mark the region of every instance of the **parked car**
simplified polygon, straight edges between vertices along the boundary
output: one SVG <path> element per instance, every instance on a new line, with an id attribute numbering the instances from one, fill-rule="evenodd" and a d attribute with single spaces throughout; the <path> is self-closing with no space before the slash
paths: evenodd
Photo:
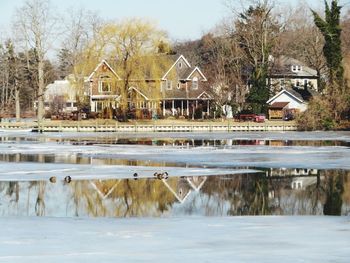
<path id="1" fill-rule="evenodd" d="M 257 116 L 256 114 L 255 121 L 258 122 L 265 122 L 266 118 L 265 114 L 258 114 Z"/>

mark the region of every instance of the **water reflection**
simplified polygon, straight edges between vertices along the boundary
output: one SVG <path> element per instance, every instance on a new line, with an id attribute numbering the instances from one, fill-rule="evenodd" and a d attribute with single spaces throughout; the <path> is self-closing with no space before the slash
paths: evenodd
<path id="1" fill-rule="evenodd" d="M 172 146 L 195 147 L 212 146 L 216 147 L 225 146 L 250 145 L 273 146 L 312 146 L 316 147 L 327 146 L 341 146 L 350 147 L 350 142 L 338 140 L 280 140 L 254 139 L 199 139 L 177 138 L 176 139 L 170 138 L 154 138 L 150 137 L 136 138 L 121 138 L 117 136 L 107 135 L 103 137 L 91 135 L 87 137 L 83 136 L 79 137 L 45 137 L 47 136 L 39 137 L 14 137 L 0 136 L 0 143 L 56 143 L 60 144 L 64 143 L 68 143 L 72 145 L 77 145 L 81 146 L 86 145 L 101 145 L 105 144 L 114 145 L 137 145 L 160 146 Z"/>
<path id="2" fill-rule="evenodd" d="M 350 172 L 340 170 L 296 170 L 266 169 L 264 173 L 226 176 L 192 177 L 173 177 L 166 179 L 133 179 L 74 181 L 70 183 L 62 181 L 52 183 L 48 181 L 30 182 L 0 182 L 0 216 L 41 216 L 114 217 L 165 216 L 198 215 L 212 216 L 261 215 L 350 215 Z"/>

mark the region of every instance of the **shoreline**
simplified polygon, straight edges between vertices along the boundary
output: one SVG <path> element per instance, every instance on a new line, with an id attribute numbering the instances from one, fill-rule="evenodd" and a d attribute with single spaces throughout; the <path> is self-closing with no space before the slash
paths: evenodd
<path id="1" fill-rule="evenodd" d="M 248 132 L 255 131 L 259 132 L 278 131 L 297 131 L 298 129 L 296 123 L 291 121 L 286 122 L 282 121 L 267 121 L 262 123 L 252 122 L 217 121 L 195 121 L 197 122 L 186 121 L 168 120 L 141 122 L 136 121 L 123 123 L 109 120 L 96 120 L 92 121 L 43 121 L 42 123 L 32 122 L 0 122 L 0 131 L 30 131 L 30 129 L 34 132 L 112 132 L 123 133 L 146 132 L 188 132 L 192 133 L 201 132 Z"/>

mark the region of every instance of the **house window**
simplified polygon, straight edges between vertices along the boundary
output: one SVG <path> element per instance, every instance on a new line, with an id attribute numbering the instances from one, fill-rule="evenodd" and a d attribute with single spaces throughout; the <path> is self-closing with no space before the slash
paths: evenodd
<path id="1" fill-rule="evenodd" d="M 167 90 L 171 90 L 172 88 L 172 81 L 171 80 L 167 80 L 166 85 Z"/>
<path id="2" fill-rule="evenodd" d="M 292 68 L 292 72 L 298 72 L 302 71 L 302 66 L 298 65 L 292 65 L 291 70 Z"/>
<path id="3" fill-rule="evenodd" d="M 107 93 L 111 92 L 111 81 L 109 76 L 101 76 L 98 83 L 98 89 L 100 93 Z"/>
<path id="4" fill-rule="evenodd" d="M 196 77 L 194 77 L 192 81 L 192 89 L 198 89 L 198 78 Z"/>
<path id="5" fill-rule="evenodd" d="M 181 70 L 182 66 L 182 62 L 179 62 L 178 64 L 178 68 L 180 68 Z"/>
<path id="6" fill-rule="evenodd" d="M 179 81 L 177 84 L 177 89 L 180 89 L 181 87 L 181 85 Z"/>
<path id="7" fill-rule="evenodd" d="M 295 85 L 296 87 L 300 87 L 300 80 L 295 79 L 297 80 L 295 80 Z"/>

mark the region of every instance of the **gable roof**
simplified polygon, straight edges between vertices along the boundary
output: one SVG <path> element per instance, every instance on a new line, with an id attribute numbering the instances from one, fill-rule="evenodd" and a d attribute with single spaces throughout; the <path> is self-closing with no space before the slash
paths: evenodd
<path id="1" fill-rule="evenodd" d="M 179 61 L 179 60 L 183 59 L 188 67 L 191 67 L 190 63 L 187 60 L 183 55 L 180 55 L 168 70 L 164 75 L 162 78 L 162 80 L 165 80 L 167 75 L 168 75 L 170 71 L 174 68 Z"/>
<path id="2" fill-rule="evenodd" d="M 113 69 L 107 62 L 107 61 L 103 59 L 97 66 L 94 70 L 90 75 L 88 78 L 88 81 L 92 81 L 91 80 L 93 76 L 102 65 L 104 64 L 120 81 L 121 79 L 118 75 Z"/>
<path id="3" fill-rule="evenodd" d="M 274 100 L 280 96 L 284 93 L 286 93 L 296 100 L 300 102 L 301 103 L 303 103 L 304 102 L 302 98 L 301 97 L 296 95 L 297 94 L 290 93 L 292 92 L 285 90 L 287 89 L 282 89 L 281 91 L 267 101 L 268 104 L 272 102 Z"/>
<path id="4" fill-rule="evenodd" d="M 198 67 L 196 66 L 187 77 L 187 78 L 185 79 L 190 80 L 191 74 L 192 76 L 195 71 L 199 71 L 197 72 L 202 76 L 203 80 L 203 81 L 207 81 L 206 77 L 204 75 Z"/>
<path id="5" fill-rule="evenodd" d="M 285 88 L 283 89 L 278 93 L 267 101 L 268 105 L 270 103 L 282 94 L 285 93 L 289 94 L 291 96 L 301 103 L 309 101 L 311 98 L 317 96 L 318 94 L 317 92 L 311 89 L 306 89 L 294 87 L 292 88 Z"/>

